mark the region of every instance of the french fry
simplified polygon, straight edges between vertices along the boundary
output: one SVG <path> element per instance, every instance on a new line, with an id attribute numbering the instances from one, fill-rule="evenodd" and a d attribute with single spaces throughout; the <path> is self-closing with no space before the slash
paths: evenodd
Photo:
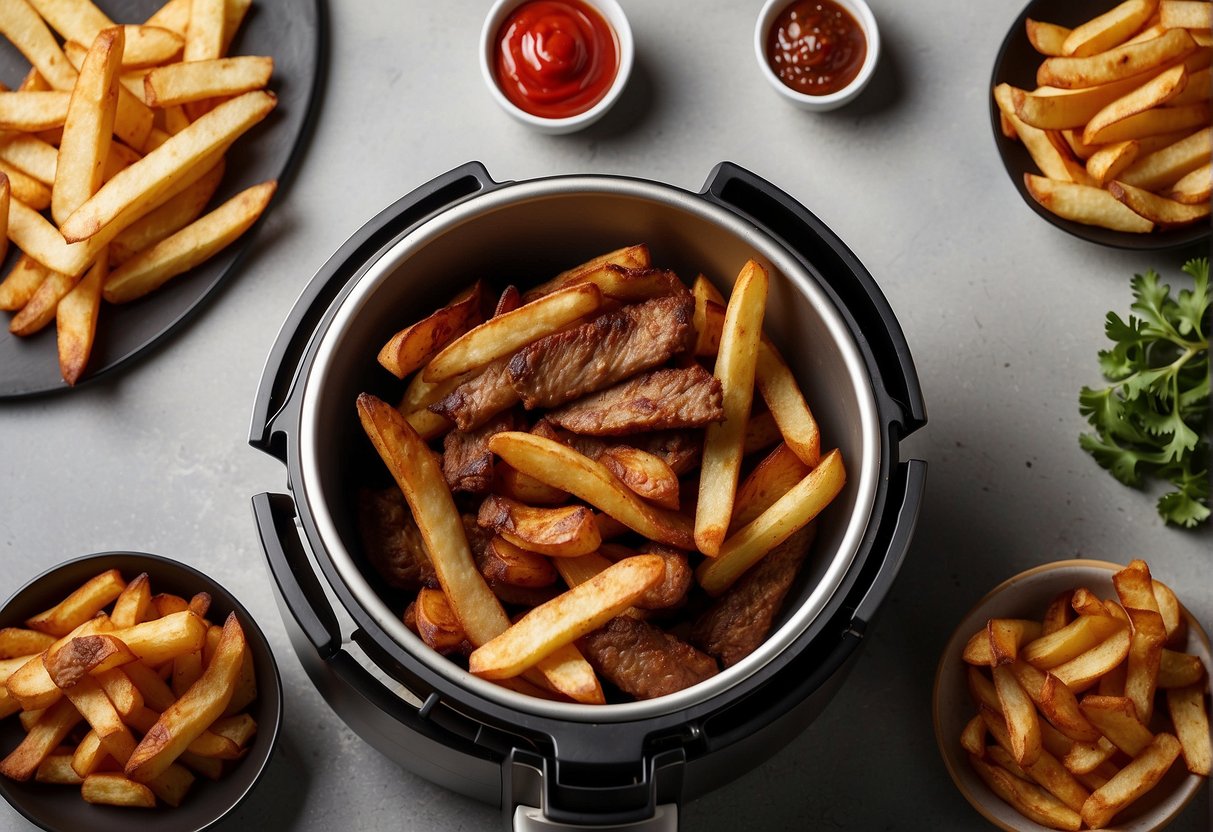
<path id="1" fill-rule="evenodd" d="M 107 753 L 120 763 L 125 763 L 135 748 L 135 739 L 98 683 L 92 677 L 84 676 L 75 684 L 64 689 L 65 696 L 90 725 Z"/>
<path id="2" fill-rule="evenodd" d="M 1138 755 L 1103 786 L 1091 794 L 1081 812 L 1083 821 L 1093 828 L 1105 827 L 1117 814 L 1145 793 L 1159 781 L 1179 755 L 1181 748 L 1179 741 L 1171 734 L 1161 733 L 1156 736 L 1149 746 Z"/>
<path id="3" fill-rule="evenodd" d="M 846 480 L 846 474 L 840 453 L 836 449 L 827 454 L 816 468 L 752 522 L 735 533 L 725 541 L 718 556 L 704 561 L 695 572 L 698 582 L 709 595 L 718 595 L 734 583 L 747 569 L 813 519 L 841 492 Z"/>
<path id="4" fill-rule="evenodd" d="M 523 302 L 528 303 L 540 297 L 583 281 L 586 275 L 598 271 L 608 265 L 615 265 L 625 269 L 642 269 L 650 267 L 651 263 L 649 248 L 643 244 L 621 248 L 596 257 L 565 271 L 548 281 L 525 293 L 522 297 Z"/>
<path id="5" fill-rule="evenodd" d="M 99 674 L 136 660 L 135 656 L 125 644 L 110 634 L 95 634 L 73 638 L 64 646 L 47 654 L 43 664 L 57 687 L 64 688 L 73 687 L 88 674 Z"/>
<path id="6" fill-rule="evenodd" d="M 211 731 L 219 736 L 229 740 L 239 747 L 244 748 L 255 734 L 258 726 L 256 720 L 248 714 L 241 714 L 233 716 L 221 718 L 212 725 Z"/>
<path id="7" fill-rule="evenodd" d="M 1181 604 L 1173 591 L 1166 585 L 1156 580 L 1152 580 L 1151 584 L 1156 601 L 1165 626 L 1167 644 L 1174 645 L 1180 642 L 1186 632 L 1186 622 Z"/>
<path id="8" fill-rule="evenodd" d="M 1195 656 L 1163 649 L 1161 653 L 1159 672 L 1157 683 L 1158 688 L 1165 689 L 1184 687 L 1195 684 L 1204 677 L 1205 670 L 1199 658 Z"/>
<path id="9" fill-rule="evenodd" d="M 16 133 L 0 134 L 0 160 L 44 185 L 49 186 L 53 184 L 57 162 L 57 148 L 32 134 Z"/>
<path id="10" fill-rule="evenodd" d="M 1126 658 L 1129 652 L 1130 636 L 1128 629 L 1121 629 L 1106 640 L 1069 661 L 1051 668 L 1054 675 L 1064 684 L 1076 693 L 1083 691 Z"/>
<path id="11" fill-rule="evenodd" d="M 145 702 L 141 694 L 124 670 L 134 665 L 128 663 L 111 669 L 96 673 L 93 677 L 105 692 L 114 707 L 124 720 L 128 720 L 131 714 L 144 707 Z"/>
<path id="12" fill-rule="evenodd" d="M 1197 204 L 1186 204 L 1162 197 L 1119 181 L 1110 183 L 1108 189 L 1109 193 L 1132 210 L 1161 228 L 1165 228 L 1186 225 L 1210 217 L 1210 206 L 1208 202 Z"/>
<path id="13" fill-rule="evenodd" d="M 70 91 L 75 83 L 77 74 L 60 48 L 53 34 L 39 15 L 26 0 L 6 0 L 0 7 L 0 34 L 5 35 L 33 66 L 40 76 L 55 90 Z"/>
<path id="14" fill-rule="evenodd" d="M 653 454 L 624 445 L 606 447 L 597 459 L 625 485 L 640 496 L 664 508 L 677 511 L 680 504 L 680 486 L 677 476 L 666 462 Z"/>
<path id="15" fill-rule="evenodd" d="M 75 774 L 82 779 L 98 771 L 102 763 L 108 759 L 108 753 L 102 744 L 99 736 L 94 730 L 90 730 L 78 744 L 71 758 L 71 766 Z"/>
<path id="16" fill-rule="evenodd" d="M 1127 609 L 1132 625 L 1132 634 L 1125 681 L 1125 694 L 1136 706 L 1138 715 L 1143 724 L 1149 724 L 1153 711 L 1153 705 L 1163 645 L 1166 639 L 1165 628 L 1160 613 L 1149 610 Z M 1147 589 L 1149 589 L 1149 580 L 1147 576 Z"/>
<path id="17" fill-rule="evenodd" d="M 729 527 L 743 452 L 745 427 L 750 411 L 769 280 L 765 270 L 752 259 L 744 265 L 736 281 L 727 308 L 714 375 L 721 382 L 725 421 L 707 426 L 695 522 L 695 548 L 712 558 L 719 555 Z"/>
<path id="18" fill-rule="evenodd" d="M 5 683 L 8 693 L 20 702 L 23 709 L 32 710 L 48 708 L 61 698 L 62 692 L 55 684 L 48 673 L 44 660 L 50 658 L 73 638 L 113 630 L 108 616 L 102 614 L 83 623 L 70 633 L 60 638 L 43 653 L 33 657 L 11 674 Z"/>
<path id="19" fill-rule="evenodd" d="M 633 492 L 625 486 L 603 465 L 556 441 L 531 434 L 516 432 L 503 432 L 495 435 L 489 441 L 490 450 L 519 472 L 525 473 L 552 487 L 564 489 L 649 539 L 683 549 L 693 548 L 692 532 L 686 519 L 679 515 L 645 503 Z"/>
<path id="20" fill-rule="evenodd" d="M 995 100 L 1004 116 L 1013 124 L 1020 139 L 1039 169 L 1048 177 L 1063 182 L 1089 183 L 1085 170 L 1068 156 L 1050 136 L 1048 132 L 1032 126 L 1021 120 L 1016 113 L 1016 98 L 1013 88 L 1006 84 L 999 84 L 994 90 Z M 1026 104 L 1026 100 L 1021 99 L 1021 103 Z"/>
<path id="21" fill-rule="evenodd" d="M 169 593 L 160 593 L 152 597 L 151 605 L 155 610 L 155 618 L 162 618 L 189 610 L 189 604 L 183 597 Z"/>
<path id="22" fill-rule="evenodd" d="M 606 264 L 597 269 L 581 273 L 571 279 L 568 285 L 591 283 L 595 284 L 604 296 L 625 303 L 633 303 L 656 297 L 685 292 L 685 286 L 674 272 L 658 269 L 629 269 L 613 264 Z"/>
<path id="23" fill-rule="evenodd" d="M 103 294 L 110 303 L 125 303 L 143 296 L 212 257 L 239 237 L 261 216 L 277 188 L 277 182 L 272 180 L 244 190 L 214 210 L 175 233 L 135 255 L 111 272 L 104 285 Z"/>
<path id="24" fill-rule="evenodd" d="M 0 161 L 0 174 L 4 175 L 9 184 L 10 198 L 21 202 L 35 210 L 43 210 L 50 205 L 51 195 L 50 189 L 41 182 L 8 163 Z"/>
<path id="25" fill-rule="evenodd" d="M 202 619 L 187 609 L 167 616 L 113 631 L 112 635 L 126 644 L 134 654 L 147 664 L 154 666 L 162 664 L 182 654 L 199 650 L 205 642 L 207 626 Z"/>
<path id="26" fill-rule="evenodd" d="M 138 253 L 170 236 L 198 218 L 217 189 L 225 170 L 225 162 L 221 159 L 200 178 L 157 208 L 133 223 L 114 237 L 109 249 L 111 265 L 120 265 Z"/>
<path id="27" fill-rule="evenodd" d="M 224 29 L 220 57 L 225 56 L 231 43 L 240 27 L 253 0 L 224 0 Z"/>
<path id="28" fill-rule="evenodd" d="M 479 564 L 482 572 L 488 581 L 497 581 L 515 586 L 539 587 L 551 585 L 555 581 L 557 574 L 555 567 L 546 557 L 517 546 L 499 536 L 495 536 L 486 547 Z"/>
<path id="29" fill-rule="evenodd" d="M 19 311 L 32 299 L 49 274 L 48 270 L 36 261 L 26 255 L 22 254 L 17 260 L 13 267 L 0 285 L 0 309 L 11 311 Z"/>
<path id="30" fill-rule="evenodd" d="M 786 443 L 782 443 L 755 467 L 738 488 L 734 504 L 734 512 L 730 525 L 730 534 L 749 524 L 812 471 Z"/>
<path id="31" fill-rule="evenodd" d="M 108 257 L 103 253 L 86 274 L 56 305 L 57 345 L 61 375 L 66 383 L 73 386 L 79 380 L 87 366 L 94 342 L 103 284 L 108 274 Z"/>
<path id="32" fill-rule="evenodd" d="M 89 0 L 31 0 L 31 4 L 50 26 L 67 40 L 90 45 L 101 30 L 112 28 L 116 24 Z M 124 38 L 127 42 L 121 53 L 122 64 L 127 67 L 136 67 L 154 65 L 170 61 L 182 51 L 183 40 L 179 35 L 161 28 L 131 25 L 125 27 Z"/>
<path id="33" fill-rule="evenodd" d="M 1017 661 L 1009 666 L 1017 681 L 1046 719 L 1065 736 L 1077 742 L 1095 742 L 1101 734 L 1082 714 L 1076 697 L 1052 674 L 1041 671 L 1022 661 Z"/>
<path id="34" fill-rule="evenodd" d="M 44 759 L 35 773 L 34 778 L 37 782 L 64 785 L 80 785 L 84 780 L 72 769 L 72 754 L 52 754 Z"/>
<path id="35" fill-rule="evenodd" d="M 123 30 L 117 26 L 103 30 L 97 37 L 84 60 L 72 93 L 60 145 L 51 205 L 53 219 L 60 224 L 101 187 L 104 164 L 108 156 L 116 112 L 118 89 L 117 78 L 124 41 Z"/>
<path id="36" fill-rule="evenodd" d="M 1066 626 L 1071 621 L 1071 603 L 1074 596 L 1074 592 L 1067 590 L 1056 596 L 1047 609 L 1043 619 L 1040 635 L 1049 635 Z"/>
<path id="37" fill-rule="evenodd" d="M 273 70 L 273 58 L 260 56 L 243 56 L 230 58 L 177 63 L 153 69 L 144 77 L 145 100 L 151 107 L 164 108 L 224 96 L 230 96 L 264 88 L 268 83 Z"/>
<path id="38" fill-rule="evenodd" d="M 57 636 L 64 636 L 91 619 L 106 606 L 116 599 L 126 586 L 118 569 L 110 569 L 92 578 L 53 607 L 28 619 L 25 624 L 32 629 Z"/>
<path id="39" fill-rule="evenodd" d="M 63 699 L 51 706 L 42 716 L 13 751 L 0 762 L 0 775 L 19 781 L 27 781 L 32 777 L 43 760 L 55 750 L 69 733 L 83 718 L 70 701 Z"/>
<path id="40" fill-rule="evenodd" d="M 791 371 L 774 346 L 764 337 L 759 345 L 756 369 L 756 386 L 777 424 L 785 442 L 808 467 L 815 467 L 820 461 L 820 430 Z"/>
<path id="41" fill-rule="evenodd" d="M 549 486 L 530 476 L 522 473 L 501 461 L 494 466 L 494 490 L 503 496 L 530 505 L 549 506 L 560 505 L 568 502 L 568 494 L 562 490 Z"/>
<path id="42" fill-rule="evenodd" d="M 1005 721 L 1009 742 L 1008 750 L 1019 764 L 1026 767 L 1034 763 L 1041 753 L 1041 738 L 1038 718 L 1032 700 L 1019 684 L 1010 668 L 1005 666 L 995 665 L 992 670 L 995 688 Z"/>
<path id="43" fill-rule="evenodd" d="M 743 455 L 747 455 L 770 448 L 783 441 L 777 424 L 772 414 L 768 410 L 754 416 L 747 421 L 743 441 Z"/>
<path id="44" fill-rule="evenodd" d="M 996 662 L 991 647 L 990 631 L 988 626 L 972 634 L 963 651 L 963 658 L 968 664 L 983 666 L 991 666 Z M 1034 641 L 1042 635 L 1042 627 L 1038 622 L 1022 619 L 1003 619 L 1003 626 L 1012 628 L 1015 641 L 1013 654 L 1017 656 L 1019 650 L 1023 645 Z"/>
<path id="45" fill-rule="evenodd" d="M 1181 91 L 1168 100 L 1165 106 L 1172 107 L 1187 106 L 1209 101 L 1210 97 L 1210 89 L 1213 84 L 1213 69 L 1209 67 L 1189 73 L 1187 83 Z"/>
<path id="46" fill-rule="evenodd" d="M 0 92 L 0 129 L 24 132 L 36 132 L 63 126 L 66 120 L 71 96 L 68 92 L 55 90 L 51 91 L 36 91 Z"/>
<path id="47" fill-rule="evenodd" d="M 1103 146 L 1087 160 L 1086 169 L 1096 184 L 1102 187 L 1118 175 L 1136 159 L 1140 150 L 1140 146 L 1136 141 L 1131 140 Z"/>
<path id="48" fill-rule="evenodd" d="M 0 661 L 3 661 L 32 656 L 49 648 L 56 640 L 53 635 L 33 630 L 9 627 L 0 628 Z M 7 679 L 0 670 L 0 684 Z"/>
<path id="49" fill-rule="evenodd" d="M 987 624 L 987 631 L 991 666 L 1009 665 L 1016 662 L 1020 646 L 1028 641 L 1028 632 L 1039 632 L 1034 623 L 1011 619 L 990 619 Z"/>
<path id="50" fill-rule="evenodd" d="M 1140 29 L 1157 9 L 1158 0 L 1127 0 L 1108 11 L 1073 29 L 1062 44 L 1062 54 L 1079 57 L 1091 56 L 1119 45 Z"/>
<path id="51" fill-rule="evenodd" d="M 422 378 L 429 383 L 438 382 L 486 365 L 495 360 L 512 354 L 522 347 L 556 331 L 595 311 L 601 306 L 603 298 L 597 286 L 591 283 L 568 286 L 502 315 L 497 316 L 477 326 L 455 339 L 440 351 L 422 371 Z"/>
<path id="52" fill-rule="evenodd" d="M 378 358 L 379 364 L 401 380 L 421 368 L 452 340 L 479 322 L 480 310 L 485 288 L 482 281 L 477 281 L 472 287 L 461 293 L 446 306 L 441 308 L 420 321 L 397 332 L 380 351 Z M 409 402 L 412 408 L 431 403 L 419 400 Z"/>
<path id="53" fill-rule="evenodd" d="M 1020 768 L 1023 779 L 1033 780 L 1077 813 L 1090 794 L 1062 764 L 1055 755 L 1042 748 L 1036 759 Z M 1005 760 L 998 752 L 991 755 L 992 760 L 1013 772 L 1022 765 L 1014 758 L 1013 740 L 1006 724 L 987 708 L 979 712 L 979 718 L 999 745 L 993 750 L 1005 752 Z"/>
<path id="54" fill-rule="evenodd" d="M 1035 822 L 1053 829 L 1078 830 L 1081 826 L 1082 817 L 1039 786 L 1016 777 L 1003 768 L 987 763 L 975 755 L 969 755 L 970 764 L 992 791 L 1026 817 Z"/>
<path id="55" fill-rule="evenodd" d="M 1165 29 L 1208 29 L 1213 26 L 1213 4 L 1206 2 L 1194 2 L 1190 0 L 1162 0 L 1159 4 L 1159 22 Z"/>
<path id="56" fill-rule="evenodd" d="M 192 786 L 195 778 L 184 766 L 175 763 L 146 785 L 156 798 L 173 807 L 179 806 Z"/>
<path id="57" fill-rule="evenodd" d="M 1185 30 L 1169 30 L 1159 38 L 1134 44 L 1128 44 L 1086 57 L 1049 57 L 1041 64 L 1037 74 L 1037 84 L 1070 89 L 1108 83 L 1141 74 L 1186 56 L 1198 47 Z"/>
<path id="58" fill-rule="evenodd" d="M 1181 107 L 1157 107 L 1133 114 L 1106 125 L 1093 134 L 1084 131 L 1084 141 L 1103 144 L 1142 138 L 1158 134 L 1187 130 L 1200 127 L 1209 123 L 1212 110 L 1208 101 Z"/>
<path id="59" fill-rule="evenodd" d="M 466 634 L 441 589 L 422 588 L 417 596 L 416 611 L 418 632 L 423 642 L 432 649 L 442 653 L 456 652 L 466 640 Z"/>
<path id="60" fill-rule="evenodd" d="M 9 329 L 14 335 L 27 336 L 40 331 L 53 321 L 59 303 L 76 285 L 78 278 L 61 273 L 51 272 L 42 282 L 19 313 L 11 319 Z M 19 202 L 13 202 L 12 208 L 20 211 L 29 210 Z"/>
<path id="61" fill-rule="evenodd" d="M 276 99 L 271 94 L 261 91 L 247 93 L 223 103 L 110 180 L 92 197 L 63 222 L 60 230 L 67 243 L 88 239 L 122 216 L 150 203 L 161 201 L 185 173 L 261 121 L 275 107 Z"/>
<path id="62" fill-rule="evenodd" d="M 155 795 L 146 785 L 135 782 L 119 774 L 99 773 L 85 777 L 81 789 L 82 798 L 88 803 L 124 807 L 155 808 Z"/>
<path id="63" fill-rule="evenodd" d="M 125 775 L 141 783 L 149 782 L 161 774 L 204 731 L 223 713 L 233 693 L 245 646 L 243 630 L 235 616 L 231 613 L 224 624 L 224 633 L 211 663 L 195 684 L 163 713 L 134 750 L 125 765 Z"/>
<path id="64" fill-rule="evenodd" d="M 114 120 L 114 134 L 123 142 L 133 148 L 147 150 L 153 128 L 154 112 L 140 99 L 135 97 L 123 86 L 119 85 L 117 102 Z M 84 45 L 69 40 L 64 46 L 64 53 L 69 61 L 76 70 L 81 69 L 88 51 Z"/>
<path id="65" fill-rule="evenodd" d="M 1110 615 L 1108 610 L 1096 595 L 1085 587 L 1080 587 L 1072 592 L 1071 605 L 1074 611 L 1080 615 L 1106 616 Z"/>
<path id="66" fill-rule="evenodd" d="M 1206 777 L 1210 775 L 1213 751 L 1211 747 L 1209 718 L 1206 710 L 1203 686 L 1193 685 L 1188 687 L 1169 689 L 1166 693 L 1167 707 L 1179 741 L 1186 766 L 1191 773 Z"/>
<path id="67" fill-rule="evenodd" d="M 1134 233 L 1147 233 L 1154 229 L 1154 224 L 1123 205 L 1108 192 L 1094 187 L 1059 181 L 1025 173 L 1024 178 L 1026 188 L 1035 201 L 1054 214 L 1081 224 L 1094 225 Z"/>
<path id="68" fill-rule="evenodd" d="M 1065 42 L 1072 30 L 1055 24 L 1037 21 L 1027 17 L 1025 22 L 1028 39 L 1035 49 L 1042 54 L 1049 56 L 1062 56 Z"/>
<path id="69" fill-rule="evenodd" d="M 190 15 L 191 0 L 169 0 L 146 20 L 144 25 L 168 30 L 184 38 L 187 31 Z"/>
<path id="70" fill-rule="evenodd" d="M 1207 166 L 1213 151 L 1213 128 L 1205 128 L 1140 157 L 1117 178 L 1124 183 L 1149 190 L 1156 190 L 1175 183 L 1182 177 L 1203 165 Z"/>
<path id="71" fill-rule="evenodd" d="M 987 731 L 986 724 L 979 713 L 969 721 L 962 732 L 960 741 L 963 748 L 970 753 L 980 757 L 985 754 L 985 738 Z"/>
<path id="72" fill-rule="evenodd" d="M 518 675 L 554 650 L 597 628 L 629 607 L 641 595 L 660 580 L 665 570 L 662 558 L 652 555 L 638 555 L 615 564 L 592 578 L 550 601 L 535 608 L 499 636 L 476 649 L 469 657 L 469 671 L 486 678 L 506 678 Z"/>
<path id="73" fill-rule="evenodd" d="M 1153 735 L 1141 720 L 1132 700 L 1125 697 L 1087 695 L 1082 699 L 1081 707 L 1084 714 L 1112 744 L 1133 758 L 1149 745 L 1153 739 Z"/>
<path id="74" fill-rule="evenodd" d="M 110 618 L 115 627 L 122 628 L 133 626 L 144 621 L 147 615 L 151 600 L 151 589 L 148 575 L 145 571 L 128 583 L 116 600 Z"/>

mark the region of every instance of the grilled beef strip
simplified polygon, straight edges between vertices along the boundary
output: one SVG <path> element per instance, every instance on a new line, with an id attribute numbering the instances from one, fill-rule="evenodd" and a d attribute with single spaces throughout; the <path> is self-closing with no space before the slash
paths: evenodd
<path id="1" fill-rule="evenodd" d="M 500 432 L 525 429 L 525 421 L 520 414 L 511 410 L 498 415 L 473 431 L 452 430 L 443 438 L 443 474 L 452 491 L 478 494 L 487 492 L 493 483 L 494 455 L 488 450 L 488 443 L 492 436 Z"/>
<path id="2" fill-rule="evenodd" d="M 693 624 L 691 642 L 720 661 L 723 667 L 728 668 L 745 658 L 765 640 L 775 617 L 807 554 L 814 536 L 815 525 L 811 524 L 796 532 L 745 573 Z"/>
<path id="3" fill-rule="evenodd" d="M 364 549 L 372 566 L 391 587 L 415 592 L 423 586 L 437 586 L 437 578 L 423 544 L 420 531 L 399 488 L 394 486 L 382 490 L 360 489 L 358 496 L 358 526 Z"/>
<path id="4" fill-rule="evenodd" d="M 674 428 L 700 427 L 724 419 L 721 383 L 698 365 L 684 369 L 667 369 L 652 371 L 549 412 L 546 417 L 549 421 L 574 433 L 595 436 L 611 436 Z"/>
<path id="5" fill-rule="evenodd" d="M 518 396 L 511 385 L 506 370 L 509 358 L 501 358 L 487 365 L 481 373 L 460 385 L 440 401 L 429 406 L 429 410 L 450 420 L 462 431 L 471 431 L 482 425 L 494 416 L 514 406 L 518 401 Z"/>
<path id="6" fill-rule="evenodd" d="M 623 307 L 578 327 L 545 337 L 521 349 L 510 359 L 508 369 L 509 381 L 527 409 L 555 407 L 664 363 L 671 357 L 688 349 L 693 335 L 691 324 L 694 302 L 688 292 Z"/>
<path id="7" fill-rule="evenodd" d="M 617 616 L 599 629 L 584 636 L 578 643 L 586 658 L 600 676 L 625 693 L 639 699 L 648 699 L 673 693 L 705 680 L 718 672 L 716 661 L 685 642 L 648 623 L 629 616 Z"/>

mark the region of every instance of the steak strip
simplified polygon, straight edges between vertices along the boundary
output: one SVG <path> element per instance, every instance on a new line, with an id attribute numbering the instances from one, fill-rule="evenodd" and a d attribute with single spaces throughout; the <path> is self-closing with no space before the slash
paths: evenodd
<path id="1" fill-rule="evenodd" d="M 687 368 L 657 370 L 584 398 L 548 413 L 546 417 L 549 421 L 574 433 L 594 436 L 617 435 L 673 428 L 699 427 L 724 420 L 721 383 L 697 364 Z"/>
<path id="2" fill-rule="evenodd" d="M 674 355 L 689 348 L 693 332 L 691 324 L 694 304 L 691 294 L 683 292 L 678 295 L 658 298 L 625 307 L 597 318 L 579 327 L 545 337 L 519 350 L 508 362 L 509 381 L 527 409 L 554 407 L 594 391 L 601 390 L 645 370 L 662 364 Z"/>
<path id="3" fill-rule="evenodd" d="M 446 434 L 443 440 L 442 464 L 444 477 L 453 492 L 483 493 L 488 491 L 493 481 L 493 455 L 488 448 L 488 441 L 498 432 L 524 429 L 525 423 L 519 413 L 508 411 L 499 415 L 473 431 L 454 430 Z"/>
<path id="4" fill-rule="evenodd" d="M 358 494 L 358 524 L 360 536 L 369 562 L 389 586 L 414 592 L 423 586 L 437 586 L 437 576 L 425 550 L 420 531 L 399 488 L 394 486 L 381 490 L 361 489 Z"/>
<path id="5" fill-rule="evenodd" d="M 815 525 L 811 524 L 799 530 L 750 569 L 695 622 L 691 634 L 691 642 L 720 661 L 723 667 L 727 668 L 737 663 L 754 651 L 765 639 L 789 589 L 805 558 L 814 537 Z"/>
<path id="6" fill-rule="evenodd" d="M 462 431 L 470 431 L 482 425 L 494 416 L 515 405 L 520 399 L 510 384 L 506 369 L 509 358 L 502 358 L 491 363 L 478 375 L 457 387 L 442 400 L 429 406 L 429 410 L 450 420 Z"/>
<path id="7" fill-rule="evenodd" d="M 586 635 L 578 642 L 586 658 L 598 674 L 623 692 L 639 699 L 648 699 L 673 693 L 710 678 L 719 671 L 715 660 L 683 641 L 646 622 L 627 616 L 617 616 L 600 629 Z"/>

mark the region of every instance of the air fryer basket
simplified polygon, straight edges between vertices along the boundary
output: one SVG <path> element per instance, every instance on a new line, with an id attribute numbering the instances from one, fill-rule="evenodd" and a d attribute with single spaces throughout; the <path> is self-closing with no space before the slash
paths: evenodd
<path id="1" fill-rule="evenodd" d="M 772 752 L 815 714 L 844 675 L 841 671 L 895 575 L 916 519 L 925 465 L 897 460 L 897 443 L 926 420 L 911 360 L 895 320 L 865 269 L 817 219 L 771 185 L 732 165 L 719 165 L 699 196 L 654 183 L 611 177 L 570 177 L 515 184 L 497 184 L 475 163 L 439 178 L 381 214 L 341 250 L 313 281 L 282 330 L 259 391 L 251 442 L 286 461 L 294 497 L 261 494 L 254 503 L 286 619 L 303 662 L 336 710 L 379 748 L 437 782 L 504 806 L 508 822 L 533 823 L 676 821 L 676 802 L 713 786 Z M 420 644 L 398 621 L 405 601 L 386 591 L 362 558 L 355 525 L 355 486 L 389 481 L 354 418 L 353 398 L 364 389 L 390 398 L 400 391 L 373 361 L 379 347 L 404 321 L 416 319 L 480 276 L 494 283 L 535 281 L 596 253 L 635 242 L 649 243 L 656 263 L 689 278 L 701 270 L 726 290 L 743 261 L 754 255 L 774 273 L 766 327 L 795 370 L 822 426 L 825 444 L 842 448 L 850 474 L 846 491 L 821 519 L 818 540 L 767 644 L 742 664 L 695 688 L 649 702 L 593 707 L 542 702 L 476 680 Z M 351 659 L 321 583 L 330 589 L 355 623 L 351 638 L 377 668 L 408 688 L 425 704 L 411 709 Z M 309 562 L 292 517 L 296 512 L 316 564 Z"/>

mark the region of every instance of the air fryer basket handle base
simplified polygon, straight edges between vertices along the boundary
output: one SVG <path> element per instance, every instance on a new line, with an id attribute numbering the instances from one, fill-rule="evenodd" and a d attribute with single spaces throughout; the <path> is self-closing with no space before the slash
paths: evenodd
<path id="1" fill-rule="evenodd" d="M 593 830 L 593 832 L 678 832 L 678 807 L 672 804 L 659 806 L 652 818 L 622 825 L 599 826 L 572 825 L 555 822 L 546 817 L 540 809 L 527 806 L 517 806 L 512 819 L 512 832 L 575 832 L 575 830 Z"/>

